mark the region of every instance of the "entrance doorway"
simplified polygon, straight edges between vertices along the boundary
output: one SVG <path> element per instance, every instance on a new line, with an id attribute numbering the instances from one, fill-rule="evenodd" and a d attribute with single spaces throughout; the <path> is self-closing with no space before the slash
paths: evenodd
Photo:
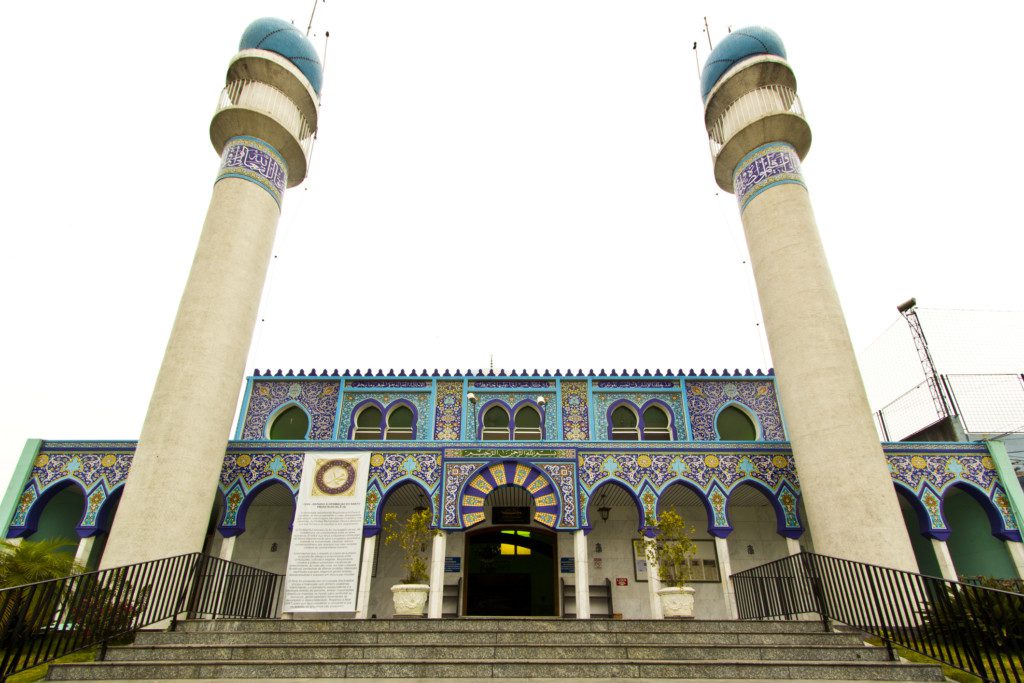
<path id="1" fill-rule="evenodd" d="M 531 527 L 491 527 L 466 534 L 466 603 L 464 613 L 469 616 L 559 616 L 555 597 L 556 571 L 555 556 L 557 544 L 554 533 Z"/>

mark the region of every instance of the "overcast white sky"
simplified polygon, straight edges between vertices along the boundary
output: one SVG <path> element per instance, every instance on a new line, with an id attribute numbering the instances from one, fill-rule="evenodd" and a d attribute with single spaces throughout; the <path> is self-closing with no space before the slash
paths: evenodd
<path id="1" fill-rule="evenodd" d="M 895 305 L 913 295 L 926 307 L 1017 309 L 1020 305 L 1021 217 L 1017 176 L 1022 156 L 1019 36 L 1024 4 L 979 2 L 944 11 L 944 3 L 692 3 L 688 2 L 329 0 L 316 11 L 315 44 L 330 30 L 319 137 L 309 179 L 287 195 L 248 368 L 480 368 L 494 355 L 496 367 L 521 368 L 753 368 L 769 366 L 735 201 L 713 183 L 692 45 L 706 58 L 705 14 L 716 42 L 732 27 L 763 23 L 778 31 L 786 45 L 815 141 L 803 168 L 856 349 L 864 348 L 896 319 Z M 209 199 L 218 159 L 208 140 L 208 122 L 242 30 L 252 18 L 274 14 L 306 28 L 312 2 L 220 0 L 200 3 L 76 2 L 2 3 L 0 60 L 5 66 L 4 260 L 0 280 L 7 301 L 2 353 L 7 366 L 0 401 L 0 479 L 6 480 L 26 438 L 137 438 Z"/>

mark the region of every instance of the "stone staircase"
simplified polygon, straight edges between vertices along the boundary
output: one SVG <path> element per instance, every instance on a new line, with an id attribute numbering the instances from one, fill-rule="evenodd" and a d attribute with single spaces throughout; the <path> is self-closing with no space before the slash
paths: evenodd
<path id="1" fill-rule="evenodd" d="M 131 646 L 111 647 L 104 662 L 51 665 L 49 680 L 95 680 L 333 678 L 447 678 L 808 679 L 944 681 L 940 667 L 887 661 L 886 649 L 865 646 L 858 634 L 823 633 L 819 622 L 651 621 L 474 618 L 453 620 L 321 620 L 317 621 L 255 620 L 186 621 L 174 632 L 143 631 Z"/>

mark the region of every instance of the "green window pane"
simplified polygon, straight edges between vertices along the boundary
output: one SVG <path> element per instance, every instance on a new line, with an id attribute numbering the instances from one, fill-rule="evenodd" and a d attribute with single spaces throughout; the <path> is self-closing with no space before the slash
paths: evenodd
<path id="1" fill-rule="evenodd" d="M 539 428 L 541 423 L 540 418 L 540 414 L 533 408 L 528 406 L 520 409 L 516 414 L 515 421 L 516 427 L 520 427 Z"/>
<path id="2" fill-rule="evenodd" d="M 645 427 L 658 428 L 667 428 L 669 425 L 669 419 L 667 414 L 660 407 L 650 406 L 644 413 L 644 419 Z"/>
<path id="3" fill-rule="evenodd" d="M 361 428 L 380 428 L 382 414 L 379 408 L 373 406 L 369 406 L 360 411 L 357 417 L 357 425 Z"/>
<path id="4" fill-rule="evenodd" d="M 269 435 L 271 440 L 301 440 L 305 438 L 309 428 L 309 422 L 308 417 L 302 409 L 293 405 L 279 414 L 271 426 Z"/>
<path id="5" fill-rule="evenodd" d="M 509 415 L 502 407 L 494 406 L 487 410 L 484 416 L 484 427 L 507 428 L 509 425 Z"/>
<path id="6" fill-rule="evenodd" d="M 411 428 L 413 423 L 413 414 L 412 410 L 404 406 L 400 406 L 392 411 L 389 416 L 388 422 L 388 426 L 392 428 Z"/>
<path id="7" fill-rule="evenodd" d="M 756 429 L 753 422 L 745 412 L 734 406 L 728 406 L 719 413 L 716 425 L 720 440 L 729 441 L 752 441 L 756 439 Z"/>
<path id="8" fill-rule="evenodd" d="M 613 428 L 635 428 L 637 425 L 637 417 L 635 413 L 625 406 L 620 406 L 612 412 L 612 424 Z"/>

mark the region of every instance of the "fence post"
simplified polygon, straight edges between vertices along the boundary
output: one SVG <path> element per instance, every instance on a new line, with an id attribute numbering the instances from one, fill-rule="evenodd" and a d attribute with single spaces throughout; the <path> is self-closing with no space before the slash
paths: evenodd
<path id="1" fill-rule="evenodd" d="M 824 592 L 822 588 L 822 580 L 819 575 L 814 556 L 811 553 L 803 552 L 799 554 L 801 567 L 806 575 L 811 587 L 816 607 L 821 619 L 824 632 L 831 632 L 832 628 L 830 624 L 830 620 L 828 607 Z"/>

